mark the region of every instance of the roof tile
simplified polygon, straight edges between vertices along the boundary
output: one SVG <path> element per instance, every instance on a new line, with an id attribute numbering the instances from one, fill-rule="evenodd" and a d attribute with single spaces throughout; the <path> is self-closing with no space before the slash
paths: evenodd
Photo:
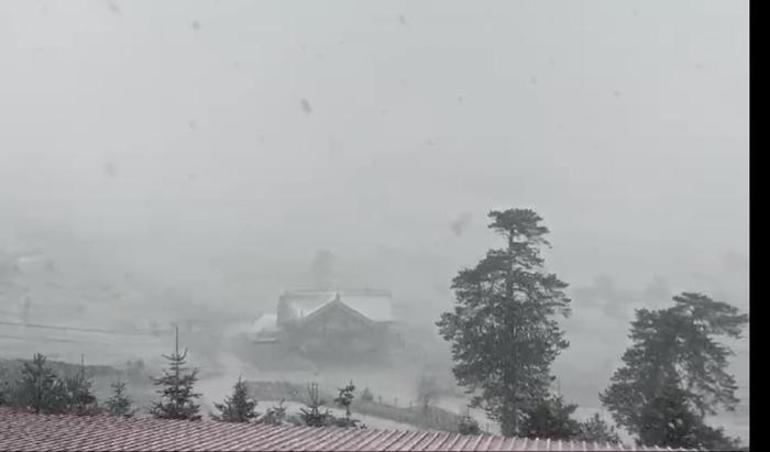
<path id="1" fill-rule="evenodd" d="M 258 451 L 275 450 L 340 451 L 346 450 L 383 451 L 390 450 L 419 451 L 458 450 L 465 451 L 562 450 L 567 451 L 590 450 L 632 450 L 635 448 L 617 444 L 588 444 L 584 442 L 542 439 L 510 438 L 485 434 L 481 435 L 461 435 L 456 433 L 429 431 L 398 431 L 394 430 L 326 428 L 276 426 L 257 424 L 233 424 L 210 421 L 195 422 L 162 420 L 144 417 L 127 419 L 104 416 L 87 417 L 38 415 L 0 408 L 0 450 L 34 451 L 39 450 L 98 450 L 109 451 L 132 450 L 152 451 L 173 450 L 185 451 L 224 450 Z M 642 450 L 673 450 L 655 447 Z"/>

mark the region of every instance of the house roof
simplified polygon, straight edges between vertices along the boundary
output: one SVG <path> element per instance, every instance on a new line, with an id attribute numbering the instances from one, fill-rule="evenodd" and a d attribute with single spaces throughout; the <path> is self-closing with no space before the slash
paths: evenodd
<path id="1" fill-rule="evenodd" d="M 315 312 L 334 302 L 336 297 L 339 296 L 339 301 L 369 319 L 376 322 L 387 322 L 393 320 L 392 305 L 392 298 L 390 293 L 386 291 L 363 290 L 359 291 L 300 291 L 288 292 L 281 296 L 281 301 L 291 314 L 293 318 L 300 319 L 306 317 Z"/>
<path id="2" fill-rule="evenodd" d="M 115 451 L 119 450 L 160 451 L 170 450 L 187 451 L 235 450 L 244 451 L 339 451 L 348 450 L 371 451 L 498 451 L 576 451 L 673 450 L 664 448 L 644 448 L 638 449 L 620 444 L 595 444 L 573 441 L 513 438 L 490 435 L 461 435 L 449 432 L 297 427 L 226 423 L 207 420 L 194 422 L 186 421 L 162 420 L 151 418 L 124 418 L 104 416 L 80 417 L 69 415 L 39 415 L 0 408 L 0 450 L 36 451 L 41 450 L 88 450 Z"/>

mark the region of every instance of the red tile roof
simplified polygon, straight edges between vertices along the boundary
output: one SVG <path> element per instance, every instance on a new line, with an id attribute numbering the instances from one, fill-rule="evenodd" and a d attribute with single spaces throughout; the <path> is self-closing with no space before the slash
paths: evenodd
<path id="1" fill-rule="evenodd" d="M 526 451 L 673 450 L 661 448 L 637 449 L 619 444 L 595 444 L 576 442 L 511 438 L 489 435 L 462 435 L 447 432 L 297 427 L 283 427 L 253 424 L 235 424 L 204 420 L 196 422 L 161 420 L 146 417 L 129 419 L 104 416 L 89 417 L 38 415 L 0 408 L 0 450 L 33 451 L 45 450 L 78 451 L 88 450 L 111 451 L 127 450 L 144 451 L 208 451 L 217 450 L 240 451 L 397 451 Z"/>

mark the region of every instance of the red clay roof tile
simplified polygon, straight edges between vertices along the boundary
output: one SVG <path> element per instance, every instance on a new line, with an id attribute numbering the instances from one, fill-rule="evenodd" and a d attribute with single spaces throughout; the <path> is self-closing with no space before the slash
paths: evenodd
<path id="1" fill-rule="evenodd" d="M 391 430 L 294 427 L 282 427 L 254 424 L 234 424 L 211 421 L 194 422 L 162 420 L 144 417 L 131 419 L 102 416 L 87 417 L 40 415 L 0 408 L 0 450 L 35 451 L 39 450 L 162 451 L 168 450 L 189 451 L 234 450 L 243 451 L 356 451 L 442 451 L 446 450 L 487 452 L 491 451 L 542 450 L 580 451 L 587 450 L 632 450 L 627 446 L 616 444 L 589 444 L 585 442 L 501 437 L 492 435 L 460 435 L 456 433 L 429 431 L 397 431 Z M 672 449 L 654 447 L 642 449 L 660 451 Z"/>

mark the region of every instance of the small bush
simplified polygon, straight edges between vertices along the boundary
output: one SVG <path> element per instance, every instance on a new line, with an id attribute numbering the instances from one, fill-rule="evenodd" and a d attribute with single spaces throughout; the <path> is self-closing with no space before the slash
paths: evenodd
<path id="1" fill-rule="evenodd" d="M 272 407 L 267 410 L 264 415 L 258 418 L 258 423 L 266 424 L 271 425 L 283 425 L 286 420 L 286 409 L 283 405 L 285 401 L 282 399 L 279 404 Z"/>
<path id="2" fill-rule="evenodd" d="M 477 421 L 468 414 L 461 417 L 458 423 L 458 433 L 465 435 L 480 435 L 481 431 L 480 427 Z"/>
<path id="3" fill-rule="evenodd" d="M 305 425 L 313 427 L 323 427 L 332 425 L 334 418 L 327 408 L 323 413 L 320 408 L 325 402 L 319 398 L 318 391 L 318 385 L 314 383 L 307 386 L 309 400 L 306 403 L 307 408 L 300 408 L 300 417 Z"/>

